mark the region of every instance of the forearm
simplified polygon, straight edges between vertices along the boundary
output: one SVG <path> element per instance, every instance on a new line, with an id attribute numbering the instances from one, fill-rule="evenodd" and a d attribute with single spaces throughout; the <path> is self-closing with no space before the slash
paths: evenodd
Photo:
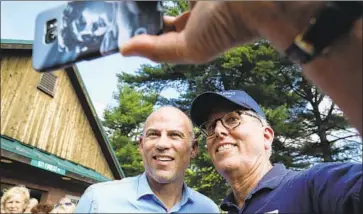
<path id="1" fill-rule="evenodd" d="M 329 54 L 317 58 L 312 62 L 302 66 L 305 75 L 310 81 L 316 85 L 336 103 L 341 108 L 351 124 L 353 126 L 359 131 L 362 137 L 362 112 L 363 108 L 362 103 L 362 52 L 362 20 L 359 20 L 354 26 L 351 32 L 341 40 L 336 42 L 331 48 Z"/>
<path id="2" fill-rule="evenodd" d="M 328 54 L 318 57 L 311 62 L 302 66 L 304 76 L 323 91 L 327 95 L 338 105 L 347 117 L 351 125 L 357 129 L 363 135 L 362 126 L 362 31 L 362 20 L 358 20 L 354 25 L 353 29 L 346 35 L 338 39 L 334 44 L 330 46 Z M 289 4 L 290 8 L 284 8 L 284 3 L 277 2 L 275 6 L 276 10 L 275 19 L 273 24 L 274 28 L 265 27 L 260 30 L 259 34 L 264 38 L 269 39 L 276 49 L 282 53 L 290 46 L 297 35 L 305 30 L 308 25 L 310 18 L 324 3 L 307 2 L 295 5 Z"/>

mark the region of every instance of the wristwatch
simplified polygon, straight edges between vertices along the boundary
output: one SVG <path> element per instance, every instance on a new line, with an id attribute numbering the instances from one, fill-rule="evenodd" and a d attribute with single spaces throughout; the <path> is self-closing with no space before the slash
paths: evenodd
<path id="1" fill-rule="evenodd" d="M 343 1 L 332 2 L 326 2 L 324 6 L 319 10 L 315 16 L 310 19 L 309 25 L 305 31 L 296 36 L 293 42 L 285 52 L 285 55 L 292 61 L 301 64 L 305 64 L 310 62 L 318 56 L 322 54 L 326 48 L 333 44 L 337 40 L 349 32 L 355 21 L 361 18 L 363 14 L 363 2 Z"/>

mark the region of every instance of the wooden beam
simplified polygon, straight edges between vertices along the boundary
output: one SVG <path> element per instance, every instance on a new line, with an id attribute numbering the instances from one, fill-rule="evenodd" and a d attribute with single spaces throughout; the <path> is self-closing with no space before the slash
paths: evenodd
<path id="1" fill-rule="evenodd" d="M 1 49 L 30 49 L 31 51 L 32 47 L 32 44 L 15 44 L 5 43 L 1 43 Z"/>
<path id="2" fill-rule="evenodd" d="M 4 157 L 13 161 L 15 161 L 20 162 L 25 164 L 30 165 L 31 159 L 15 153 L 10 152 L 6 150 L 1 149 L 1 157 Z M 99 181 L 74 173 L 66 170 L 66 172 L 65 177 L 69 177 L 72 179 L 78 180 L 86 183 L 91 184 L 98 183 Z M 38 170 L 44 170 L 42 169 L 38 168 L 40 169 Z M 62 177 L 62 175 L 58 175 L 61 177 Z M 33 167 L 32 165 L 31 167 Z M 56 174 L 55 172 L 54 174 Z"/>

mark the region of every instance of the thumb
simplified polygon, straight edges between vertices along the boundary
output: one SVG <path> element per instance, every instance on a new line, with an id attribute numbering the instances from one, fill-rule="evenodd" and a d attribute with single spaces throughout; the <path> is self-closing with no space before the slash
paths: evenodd
<path id="1" fill-rule="evenodd" d="M 144 34 L 135 36 L 126 42 L 120 47 L 120 51 L 123 56 L 136 56 L 145 57 L 153 61 L 157 62 L 161 62 L 184 63 L 190 61 L 184 57 L 186 52 L 186 46 L 183 34 L 183 32 L 170 32 L 157 36 Z"/>
<path id="2" fill-rule="evenodd" d="M 145 34 L 136 36 L 132 38 L 126 42 L 120 47 L 120 51 L 122 55 L 127 56 L 138 56 L 145 57 L 157 62 L 161 61 L 166 62 L 177 62 L 181 63 L 181 56 L 185 56 L 184 52 L 186 51 L 186 44 L 184 38 L 184 33 L 183 31 L 191 13 L 189 12 L 185 12 L 177 17 L 165 16 L 163 17 L 164 21 L 164 34 L 156 36 L 150 35 Z"/>

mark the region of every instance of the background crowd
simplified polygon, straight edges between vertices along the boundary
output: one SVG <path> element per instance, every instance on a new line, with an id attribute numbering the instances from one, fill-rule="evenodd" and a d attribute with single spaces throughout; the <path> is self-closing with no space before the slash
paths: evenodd
<path id="1" fill-rule="evenodd" d="M 75 204 L 71 202 L 70 198 L 63 198 L 59 200 L 57 204 L 43 203 L 39 203 L 37 199 L 30 197 L 30 191 L 25 186 L 19 185 L 6 190 L 1 198 L 1 213 L 30 213 L 34 214 L 43 213 L 73 213 L 75 208 Z"/>

